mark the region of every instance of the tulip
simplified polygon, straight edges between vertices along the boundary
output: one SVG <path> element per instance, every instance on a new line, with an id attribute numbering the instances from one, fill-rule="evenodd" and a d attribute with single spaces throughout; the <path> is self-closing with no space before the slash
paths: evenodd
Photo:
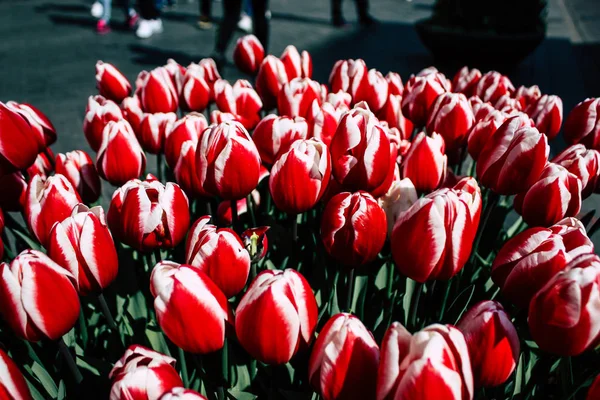
<path id="1" fill-rule="evenodd" d="M 309 362 L 308 377 L 312 387 L 326 400 L 372 399 L 375 397 L 377 376 L 377 368 L 379 361 L 379 348 L 372 335 L 358 318 L 350 314 L 342 313 L 332 316 L 319 334 L 312 351 Z"/>
<path id="2" fill-rule="evenodd" d="M 534 120 L 536 128 L 547 135 L 549 139 L 553 139 L 559 132 L 562 123 L 563 115 L 563 107 L 561 98 L 554 95 L 543 95 L 536 101 L 529 106 L 526 111 L 529 116 Z"/>
<path id="3" fill-rule="evenodd" d="M 21 116 L 27 120 L 33 130 L 37 131 L 37 136 L 43 136 L 47 147 L 54 143 L 57 139 L 56 129 L 55 128 L 47 116 L 31 104 L 23 103 L 17 103 L 13 101 L 10 101 L 6 103 L 21 115 Z"/>
<path id="4" fill-rule="evenodd" d="M 170 390 L 164 393 L 160 398 L 160 400 L 207 400 L 207 398 L 197 392 L 190 389 L 185 389 L 182 387 L 175 387 Z"/>
<path id="5" fill-rule="evenodd" d="M 106 222 L 104 212 L 100 206 L 94 207 L 90 209 L 81 203 L 73 209 L 72 215 L 61 222 L 54 224 L 50 232 L 48 242 L 48 254 L 51 259 L 71 273 L 75 279 L 79 293 L 84 296 L 93 293 L 98 294 L 110 284 L 116 278 L 118 270 L 118 258 L 114 243 Z"/>
<path id="6" fill-rule="evenodd" d="M 91 158 L 87 153 L 81 150 L 76 150 L 64 154 L 60 153 L 56 156 L 55 163 L 55 170 L 56 174 L 60 174 L 66 177 L 71 184 L 77 191 L 84 203 L 92 203 L 97 201 L 101 193 L 101 182 L 95 167 Z"/>
<path id="7" fill-rule="evenodd" d="M 313 69 L 312 60 L 308 52 L 304 51 L 300 54 L 295 46 L 289 44 L 285 49 L 280 58 L 281 62 L 285 65 L 286 74 L 289 80 L 296 78 L 311 78 Z"/>
<path id="8" fill-rule="evenodd" d="M 175 387 L 182 387 L 183 383 L 175 368 L 176 360 L 172 358 L 142 346 L 136 344 L 129 347 L 121 358 L 115 364 L 109 375 L 112 385 L 109 400 L 158 400 L 165 393 Z"/>
<path id="9" fill-rule="evenodd" d="M 262 161 L 268 164 L 273 164 L 280 154 L 287 152 L 292 144 L 297 140 L 306 139 L 308 136 L 308 126 L 306 120 L 301 117 L 290 117 L 284 116 L 280 117 L 273 114 L 269 114 L 259 122 L 253 134 L 252 139 L 256 146 Z"/>
<path id="10" fill-rule="evenodd" d="M 164 147 L 166 132 L 171 130 L 172 126 L 177 119 L 176 113 L 155 113 L 153 114 L 145 114 L 141 122 L 139 130 L 136 132 L 136 136 L 142 148 L 149 153 L 154 154 L 159 154 L 164 151 Z"/>
<path id="11" fill-rule="evenodd" d="M 210 124 L 219 124 L 223 122 L 234 121 L 236 121 L 241 122 L 239 116 L 229 113 L 222 112 L 219 110 L 213 110 L 210 114 Z"/>
<path id="12" fill-rule="evenodd" d="M 588 98 L 575 106 L 566 119 L 564 126 L 564 135 L 565 139 L 568 144 L 575 144 L 580 143 L 584 145 L 588 148 L 600 151 L 600 98 Z"/>
<path id="13" fill-rule="evenodd" d="M 215 101 L 220 111 L 230 113 L 236 116 L 238 120 L 243 124 L 246 129 L 253 129 L 260 120 L 260 111 L 262 107 L 262 102 L 259 96 L 248 81 L 239 79 L 232 87 L 226 80 L 220 79 L 214 84 Z"/>
<path id="14" fill-rule="evenodd" d="M 259 261 L 265 257 L 268 251 L 268 238 L 266 233 L 270 228 L 266 226 L 262 226 L 264 227 L 250 228 L 244 231 L 241 236 L 241 239 L 246 249 L 250 255 L 251 260 L 254 264 Z"/>
<path id="15" fill-rule="evenodd" d="M 443 93 L 451 91 L 451 83 L 447 80 L 443 74 L 433 70 L 430 72 L 422 72 L 419 76 L 414 76 L 407 82 L 402 100 L 402 113 L 417 126 L 423 126 L 427 121 L 428 113 L 430 108 L 438 96 Z"/>
<path id="16" fill-rule="evenodd" d="M 481 210 L 481 196 L 479 188 L 475 180 L 470 177 L 456 185 L 453 189 L 443 188 L 421 198 L 399 217 L 394 226 L 391 239 L 392 255 L 397 267 L 401 273 L 420 283 L 435 279 L 448 280 L 458 273 L 465 265 L 470 255 L 479 223 Z M 420 235 L 407 235 L 406 232 L 420 232 Z"/>
<path id="17" fill-rule="evenodd" d="M 383 108 L 388 98 L 388 83 L 382 74 L 375 69 L 370 69 L 368 73 L 360 77 L 360 79 L 355 78 L 351 88 L 352 92 L 352 96 L 354 103 L 365 101 L 373 112 L 377 112 Z"/>
<path id="18" fill-rule="evenodd" d="M 514 200 L 514 207 L 516 212 L 523 216 L 523 220 L 530 226 L 549 226 L 561 220 L 566 217 L 575 217 L 579 212 L 581 208 L 581 193 L 582 187 L 581 182 L 577 176 L 569 172 L 566 168 L 554 163 L 548 163 L 535 183 L 525 192 L 518 194 Z"/>
<path id="19" fill-rule="evenodd" d="M 527 109 L 527 107 L 538 100 L 542 95 L 538 85 L 534 85 L 530 87 L 520 86 L 514 94 L 514 98 L 518 100 L 520 104 L 522 109 Z"/>
<path id="20" fill-rule="evenodd" d="M 208 197 L 209 195 L 202 187 L 201 183 L 198 176 L 198 172 L 196 166 L 197 138 L 196 140 L 187 140 L 181 144 L 179 151 L 178 149 L 179 156 L 173 169 L 173 173 L 176 181 L 188 196 L 195 198 Z"/>
<path id="21" fill-rule="evenodd" d="M 130 124 L 134 132 L 138 132 L 143 118 L 145 113 L 143 111 L 141 107 L 141 103 L 137 95 L 132 97 L 128 97 L 121 102 L 121 107 L 122 113 L 124 117 Z M 102 130 L 99 136 L 102 137 Z"/>
<path id="22" fill-rule="evenodd" d="M 26 202 L 26 193 L 28 185 L 25 178 L 21 172 L 16 172 L 3 176 L 0 173 L 0 186 L 2 189 L 3 196 L 0 196 L 0 209 L 2 209 L 6 212 L 11 211 L 20 212 L 24 209 L 24 205 Z"/>
<path id="23" fill-rule="evenodd" d="M 582 198 L 584 199 L 590 196 L 594 190 L 600 183 L 600 152 L 593 149 L 587 149 L 581 144 L 576 144 L 569 147 L 552 159 L 552 163 L 558 164 L 564 167 L 571 173 L 577 176 L 581 182 L 582 188 Z"/>
<path id="24" fill-rule="evenodd" d="M 321 225 L 321 235 L 325 249 L 333 257 L 344 265 L 351 268 L 367 264 L 375 259 L 385 243 L 387 227 L 386 214 L 373 197 L 366 192 L 361 191 L 353 193 L 345 192 L 337 194 L 329 200 L 324 210 Z"/>
<path id="25" fill-rule="evenodd" d="M 96 85 L 99 91 L 100 95 L 117 103 L 119 103 L 129 95 L 131 91 L 131 85 L 125 76 L 115 67 L 112 64 L 101 61 L 96 62 Z"/>
<path id="26" fill-rule="evenodd" d="M 123 113 L 117 104 L 110 100 L 106 100 L 103 96 L 98 95 L 89 97 L 83 124 L 83 128 L 86 139 L 91 148 L 95 151 L 99 149 L 103 139 L 102 135 L 105 127 L 109 121 L 120 121 L 123 117 Z"/>
<path id="27" fill-rule="evenodd" d="M 577 255 L 593 252 L 593 243 L 586 237 L 585 229 L 581 223 L 573 219 L 568 219 L 550 228 L 532 228 L 520 233 L 505 243 L 498 253 L 492 265 L 492 279 L 501 289 L 502 295 L 510 301 L 520 307 L 526 307 L 535 293 L 543 287 L 554 275 L 563 270 L 569 261 Z"/>
<path id="28" fill-rule="evenodd" d="M 328 101 L 321 104 L 315 100 L 307 116 L 308 130 L 308 137 L 313 137 L 320 140 L 329 146 L 336 131 L 340 120 L 342 116 L 348 109 L 347 104 L 338 104 L 337 106 L 329 102 L 329 93 Z"/>
<path id="29" fill-rule="evenodd" d="M 482 77 L 482 73 L 476 68 L 470 69 L 466 66 L 465 66 L 459 70 L 454 77 L 452 83 L 453 91 L 456 93 L 461 93 L 468 97 L 472 96 L 479 81 Z"/>
<path id="30" fill-rule="evenodd" d="M 362 59 L 354 60 L 350 59 L 348 60 L 340 60 L 335 63 L 329 77 L 329 84 L 332 92 L 336 92 L 341 91 L 350 93 L 353 86 L 353 82 L 356 78 L 360 79 L 368 74 L 367 66 Z"/>
<path id="31" fill-rule="evenodd" d="M 473 94 L 479 96 L 482 101 L 494 104 L 503 94 L 511 94 L 516 90 L 508 77 L 496 71 L 489 71 L 481 77 L 476 86 Z"/>
<path id="32" fill-rule="evenodd" d="M 522 127 L 522 118 L 515 116 L 506 120 L 489 139 L 481 151 L 476 167 L 477 174 L 481 183 L 499 195 L 511 195 L 526 191 L 535 183 L 540 176 L 548 160 L 549 150 L 546 136 L 540 133 L 536 128 Z"/>
<path id="33" fill-rule="evenodd" d="M 516 329 L 501 304 L 495 301 L 487 300 L 478 303 L 467 311 L 461 318 L 457 324 L 457 328 L 463 333 L 469 351 L 475 387 L 493 387 L 505 383 L 516 367 L 519 359 L 520 345 Z"/>
<path id="34" fill-rule="evenodd" d="M 173 170 L 180 156 L 183 143 L 190 140 L 197 144 L 199 138 L 208 126 L 206 118 L 201 113 L 193 112 L 186 115 L 172 124 L 166 132 L 165 141 L 164 152 L 167 163 Z"/>
<path id="35" fill-rule="evenodd" d="M 518 100 L 519 99 L 513 98 L 508 92 L 497 99 L 494 105 L 494 109 L 508 113 L 523 111 L 521 104 Z"/>
<path id="36" fill-rule="evenodd" d="M 34 250 L 25 250 L 16 257 L 10 264 L 6 263 L 0 264 L 0 313 L 17 336 L 23 339 L 36 342 L 43 339 L 57 340 L 70 331 L 79 317 L 80 307 L 79 300 L 72 275 L 41 252 Z"/>
<path id="37" fill-rule="evenodd" d="M 371 191 L 377 189 L 387 178 L 390 168 L 390 144 L 384 128 L 365 103 L 360 103 L 343 116 L 331 143 L 331 154 L 333 165 L 333 174 L 336 180 L 345 188 L 352 191 L 360 190 Z M 387 186 L 382 192 L 387 192 Z"/>
<path id="38" fill-rule="evenodd" d="M 387 226 L 387 234 L 390 238 L 395 223 L 399 216 L 406 211 L 419 199 L 415 188 L 412 182 L 408 177 L 403 179 L 395 179 L 386 194 L 378 199 L 379 204 L 386 214 Z"/>
<path id="39" fill-rule="evenodd" d="M 479 160 L 479 155 L 489 139 L 496 131 L 507 119 L 507 115 L 501 111 L 493 110 L 484 117 L 475 122 L 468 134 L 467 148 L 468 152 L 475 161 Z"/>
<path id="40" fill-rule="evenodd" d="M 321 199 L 330 180 L 331 170 L 331 159 L 326 145 L 318 139 L 296 140 L 287 152 L 282 154 L 272 167 L 269 182 L 270 193 L 277 208 L 292 215 L 310 210 Z"/>
<path id="41" fill-rule="evenodd" d="M 176 88 L 166 68 L 164 67 L 158 67 L 149 72 L 143 71 L 139 73 L 136 83 L 136 95 L 139 96 L 142 108 L 147 113 L 164 113 L 175 112 L 178 107 L 178 96 Z"/>
<path id="42" fill-rule="evenodd" d="M 429 111 L 429 116 L 427 124 L 427 131 L 439 133 L 444 139 L 445 143 L 449 150 L 459 149 L 466 143 L 468 133 L 474 123 L 474 116 L 470 105 L 466 97 L 460 93 L 452 93 L 448 92 L 440 95 L 433 104 Z"/>
<path id="43" fill-rule="evenodd" d="M 233 215 L 232 204 L 236 204 L 235 205 L 237 209 L 237 214 L 240 219 L 243 214 L 248 213 L 249 209 L 247 199 L 247 197 L 238 200 L 234 202 L 225 200 L 221 201 L 218 205 L 217 210 L 217 220 L 220 225 L 227 226 L 233 226 Z M 255 189 L 251 192 L 250 196 L 252 197 L 251 203 L 252 209 L 256 212 L 256 211 L 260 205 L 260 195 L 259 191 Z"/>
<path id="44" fill-rule="evenodd" d="M 317 101 L 320 106 L 324 96 L 322 89 L 319 83 L 308 78 L 296 78 L 291 80 L 283 86 L 278 95 L 277 105 L 280 116 L 301 117 L 306 118 L 312 106 L 313 101 Z"/>
<path id="45" fill-rule="evenodd" d="M 188 199 L 179 186 L 170 182 L 165 185 L 150 176 L 146 181 L 131 180 L 114 192 L 107 215 L 108 224 L 113 234 L 120 241 L 140 251 L 147 251 L 159 248 L 173 248 L 184 239 L 190 223 L 190 217 Z"/>
<path id="46" fill-rule="evenodd" d="M 317 322 L 318 310 L 315 298 L 310 285 L 301 274 L 291 269 L 284 270 L 266 270 L 257 275 L 242 298 L 236 310 L 236 317 L 235 328 L 238 339 L 243 348 L 254 358 L 263 363 L 279 365 L 287 363 L 299 351 L 306 350 L 313 337 Z"/>
<path id="47" fill-rule="evenodd" d="M 145 169 L 146 163 L 146 157 L 131 127 L 127 121 L 123 120 L 116 122 L 112 121 L 107 124 L 103 133 L 103 140 L 96 159 L 96 166 L 99 176 L 116 186 L 122 185 L 131 179 L 135 179 L 141 175 Z"/>
<path id="48" fill-rule="evenodd" d="M 336 92 L 328 93 L 326 97 L 326 102 L 331 104 L 337 109 L 343 109 L 347 110 L 350 108 L 352 101 L 352 96 L 348 93 L 341 91 Z"/>
<path id="49" fill-rule="evenodd" d="M 180 264 L 170 261 L 161 261 L 154 268 L 151 275 L 151 284 L 150 289 L 154 299 L 154 305 L 159 324 L 166 335 L 175 345 L 186 351 L 196 354 L 207 354 L 223 348 L 227 324 L 231 323 L 233 317 L 226 298 L 217 285 L 200 269 L 184 264 Z"/>
<path id="50" fill-rule="evenodd" d="M 215 62 L 212 58 L 206 58 L 201 60 L 198 64 L 204 69 L 204 75 L 205 79 L 209 86 L 211 93 L 211 101 L 214 101 L 214 84 L 217 80 L 222 79 L 218 71 L 217 66 Z"/>
<path id="51" fill-rule="evenodd" d="M 44 136 L 38 131 L 32 128 L 25 118 L 15 108 L 0 102 L 0 176 L 28 168 L 33 164 L 37 156 L 46 146 L 46 142 Z"/>
<path id="52" fill-rule="evenodd" d="M 81 202 L 79 195 L 68 180 L 62 175 L 58 174 L 44 179 L 38 175 L 32 178 L 27 189 L 24 211 L 25 219 L 30 229 L 41 244 L 46 245 L 51 229 L 55 222 L 60 222 L 71 215 L 73 208 Z"/>
<path id="53" fill-rule="evenodd" d="M 381 348 L 381 360 L 379 364 L 376 399 L 381 400 L 426 398 L 431 399 L 444 399 L 469 400 L 473 398 L 473 377 L 467 344 L 463 335 L 459 330 L 450 325 L 433 324 L 412 335 L 399 322 L 394 322 L 387 331 L 383 340 Z"/>
<path id="54" fill-rule="evenodd" d="M 168 73 L 178 93 L 182 93 L 181 92 L 183 77 L 186 72 L 186 68 L 181 65 L 173 59 L 169 58 L 164 66 Z M 198 65 L 193 63 L 190 65 Z M 201 71 L 204 71 L 203 67 Z"/>
<path id="55" fill-rule="evenodd" d="M 596 376 L 596 377 L 589 388 L 587 392 L 586 400 L 595 400 L 599 398 L 600 398 L 600 374 Z"/>
<path id="56" fill-rule="evenodd" d="M 489 103 L 483 103 L 477 96 L 473 96 L 468 98 L 469 103 L 471 106 L 475 119 L 475 123 L 485 118 L 494 111 L 498 111 Z"/>
<path id="57" fill-rule="evenodd" d="M 402 139 L 407 139 L 412 135 L 413 127 L 412 122 L 403 115 L 401 107 L 402 97 L 399 95 L 390 94 L 384 107 L 380 110 L 378 115 L 381 120 L 387 122 L 390 126 L 399 130 Z"/>
<path id="58" fill-rule="evenodd" d="M 182 83 L 181 84 L 182 88 L 180 92 L 180 101 L 182 106 L 186 109 L 192 111 L 200 112 L 204 111 L 207 107 L 211 98 L 211 87 L 207 81 L 206 81 L 204 68 L 197 64 L 192 63 L 187 68 L 181 78 Z"/>
<path id="59" fill-rule="evenodd" d="M 239 122 L 233 121 L 211 126 L 201 138 L 198 145 L 196 155 L 196 168 L 203 189 L 207 192 L 227 200 L 236 200 L 246 197 L 258 184 L 260 172 L 260 158 L 257 148 L 244 127 Z"/>
<path id="60" fill-rule="evenodd" d="M 0 235 L 2 235 L 5 225 L 4 218 L 4 214 L 2 210 L 2 208 L 0 208 Z M 4 244 L 2 239 L 0 236 L 0 260 L 3 259 L 4 253 Z"/>
<path id="61" fill-rule="evenodd" d="M 429 192 L 439 187 L 444 182 L 447 164 L 447 157 L 445 154 L 445 144 L 442 136 L 434 132 L 431 137 L 427 136 L 424 132 L 420 132 L 415 138 L 403 160 L 402 167 L 402 176 L 411 179 L 418 192 Z"/>
<path id="62" fill-rule="evenodd" d="M 50 148 L 46 148 L 43 152 L 39 153 L 34 162 L 29 168 L 27 168 L 26 172 L 30 179 L 34 176 L 38 175 L 45 179 L 53 173 L 55 168 L 54 165 L 54 154 Z"/>
<path id="63" fill-rule="evenodd" d="M 277 98 L 279 93 L 282 88 L 288 81 L 288 77 L 286 72 L 286 68 L 282 61 L 276 57 L 271 55 L 267 55 L 259 68 L 256 80 L 256 90 L 262 100 L 265 110 L 269 110 L 275 108 L 277 105 Z"/>
<path id="64" fill-rule="evenodd" d="M 597 345 L 600 331 L 600 257 L 594 254 L 584 254 L 572 260 L 563 270 L 552 277 L 549 282 L 536 293 L 529 306 L 528 323 L 532 337 L 542 351 L 563 356 L 576 356 Z"/>
<path id="65" fill-rule="evenodd" d="M 389 72 L 385 77 L 388 84 L 388 95 L 397 95 L 402 96 L 404 90 L 404 86 L 401 78 L 399 74 L 394 72 Z"/>
<path id="66" fill-rule="evenodd" d="M 26 381 L 16 363 L 0 348 L 0 398 L 8 400 L 14 399 L 17 400 L 31 400 L 32 398 Z"/>
<path id="67" fill-rule="evenodd" d="M 256 74 L 264 58 L 265 54 L 264 48 L 256 36 L 249 34 L 251 35 L 246 35 L 238 39 L 233 54 L 233 59 L 236 67 L 245 73 L 252 75 Z"/>

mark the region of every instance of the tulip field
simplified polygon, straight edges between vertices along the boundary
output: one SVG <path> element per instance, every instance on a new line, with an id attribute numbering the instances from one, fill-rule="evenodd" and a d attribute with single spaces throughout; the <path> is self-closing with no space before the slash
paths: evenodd
<path id="1" fill-rule="evenodd" d="M 406 78 L 368 68 L 363 60 L 340 60 L 332 66 L 328 82 L 313 81 L 311 55 L 290 45 L 281 56 L 266 55 L 259 41 L 251 35 L 238 40 L 232 59 L 249 80 L 226 81 L 211 58 L 184 67 L 173 60 L 150 71 L 141 71 L 133 85 L 112 63 L 96 63 L 97 93 L 89 93 L 82 131 L 92 151 L 78 150 L 56 154 L 50 148 L 59 135 L 47 116 L 33 105 L 0 99 L 0 116 L 0 399 L 222 400 L 233 399 L 345 400 L 600 399 L 600 259 L 590 238 L 600 229 L 596 210 L 582 214 L 582 202 L 600 192 L 600 98 L 584 99 L 563 117 L 562 98 L 533 87 L 517 87 L 501 72 L 462 68 L 451 80 L 432 66 Z M 552 155 L 548 142 L 560 135 L 569 147 Z M 111 188 L 112 198 L 102 199 L 102 186 Z M 157 160 L 147 168 L 147 157 Z"/>

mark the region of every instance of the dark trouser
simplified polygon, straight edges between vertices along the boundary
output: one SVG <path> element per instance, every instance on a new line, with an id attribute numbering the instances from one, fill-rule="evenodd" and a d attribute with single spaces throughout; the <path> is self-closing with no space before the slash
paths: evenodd
<path id="1" fill-rule="evenodd" d="M 159 2 L 156 0 L 139 0 L 139 9 L 141 18 L 147 20 L 160 18 L 161 12 L 160 13 Z"/>
<path id="2" fill-rule="evenodd" d="M 201 0 L 199 1 L 200 9 L 200 16 L 205 17 L 211 18 L 211 12 L 212 0 Z"/>
<path id="3" fill-rule="evenodd" d="M 242 6 L 242 0 L 223 0 L 224 16 L 218 32 L 216 44 L 216 52 L 221 54 L 225 52 L 240 18 Z M 253 18 L 253 33 L 259 40 L 267 52 L 268 45 L 269 23 L 266 14 L 268 7 L 268 0 L 252 0 Z"/>
<path id="4" fill-rule="evenodd" d="M 357 9 L 357 13 L 360 20 L 368 18 L 368 0 L 355 0 L 356 5 Z M 331 0 L 332 20 L 338 20 L 342 19 L 342 0 Z"/>

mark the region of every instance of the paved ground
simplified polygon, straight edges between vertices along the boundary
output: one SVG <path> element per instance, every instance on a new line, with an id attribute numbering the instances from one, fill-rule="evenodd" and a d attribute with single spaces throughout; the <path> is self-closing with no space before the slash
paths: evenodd
<path id="1" fill-rule="evenodd" d="M 119 25 L 125 18 L 117 7 L 113 8 L 113 33 L 100 37 L 94 33 L 95 22 L 89 14 L 90 0 L 1 0 L 0 5 L 0 63 L 2 72 L 0 82 L 0 101 L 13 100 L 32 103 L 48 114 L 59 131 L 59 141 L 53 148 L 58 152 L 78 148 L 89 149 L 81 131 L 82 121 L 87 97 L 95 93 L 94 64 L 99 59 L 113 63 L 133 82 L 138 72 L 162 64 L 170 57 L 184 64 L 211 55 L 216 30 L 198 31 L 194 24 L 198 14 L 197 0 L 181 0 L 177 9 L 164 13 L 165 33 L 142 42 Z M 325 0 L 271 0 L 272 17 L 271 52 L 278 55 L 290 43 L 309 51 L 313 58 L 316 79 L 325 81 L 334 62 L 341 58 L 364 58 L 369 66 L 384 71 L 395 70 L 405 79 L 411 74 L 435 62 L 421 44 L 413 27 L 415 21 L 430 15 L 433 0 L 371 0 L 372 14 L 382 22 L 375 30 L 362 31 L 355 27 L 338 31 L 329 25 L 329 2 Z M 548 36 L 544 43 L 510 75 L 516 85 L 538 84 L 543 92 L 557 94 L 563 98 L 566 113 L 579 101 L 587 97 L 600 95 L 600 7 L 597 0 L 549 0 L 548 15 Z M 348 21 L 355 21 L 354 3 L 346 0 L 343 7 Z M 597 197 L 586 201 L 585 209 L 598 208 L 600 201 Z M 225 69 L 226 77 L 233 80 L 240 74 L 230 66 Z M 221 12 L 221 4 L 215 2 L 214 9 L 217 19 Z M 559 141 L 553 144 L 553 151 L 560 149 L 563 144 Z"/>

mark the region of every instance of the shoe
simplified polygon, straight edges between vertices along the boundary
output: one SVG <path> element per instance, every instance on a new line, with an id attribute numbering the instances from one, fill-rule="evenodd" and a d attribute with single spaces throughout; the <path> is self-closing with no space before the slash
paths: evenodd
<path id="1" fill-rule="evenodd" d="M 102 4 L 100 2 L 96 1 L 97 2 L 94 2 L 91 8 L 91 14 L 94 18 L 99 19 L 101 18 L 104 12 L 104 8 Z"/>
<path id="2" fill-rule="evenodd" d="M 134 15 L 129 15 L 127 18 L 126 22 L 126 26 L 131 30 L 134 30 L 138 24 L 139 20 L 139 15 L 138 17 L 137 13 L 132 14 Z"/>
<path id="3" fill-rule="evenodd" d="M 366 27 L 370 27 L 374 26 L 378 24 L 378 21 L 369 15 L 367 15 L 359 19 L 359 21 L 361 26 Z"/>
<path id="4" fill-rule="evenodd" d="M 197 27 L 202 30 L 207 30 L 211 28 L 212 28 L 212 22 L 210 18 L 210 17 L 205 16 L 201 16 L 198 20 L 197 23 Z"/>
<path id="5" fill-rule="evenodd" d="M 150 20 L 140 19 L 138 27 L 136 31 L 136 36 L 140 38 L 145 39 L 150 37 L 154 34 L 161 33 L 163 30 L 162 24 L 162 20 L 158 19 Z"/>
<path id="6" fill-rule="evenodd" d="M 242 15 L 237 25 L 239 29 L 246 33 L 248 33 L 252 32 L 253 25 L 251 17 L 246 14 L 242 14 Z"/>
<path id="7" fill-rule="evenodd" d="M 332 20 L 332 25 L 339 28 L 348 26 L 348 24 L 344 18 L 340 16 L 341 17 L 334 17 Z"/>
<path id="8" fill-rule="evenodd" d="M 97 23 L 96 28 L 96 32 L 101 35 L 102 35 L 106 34 L 110 32 L 110 28 L 108 23 L 104 20 L 99 20 Z"/>

